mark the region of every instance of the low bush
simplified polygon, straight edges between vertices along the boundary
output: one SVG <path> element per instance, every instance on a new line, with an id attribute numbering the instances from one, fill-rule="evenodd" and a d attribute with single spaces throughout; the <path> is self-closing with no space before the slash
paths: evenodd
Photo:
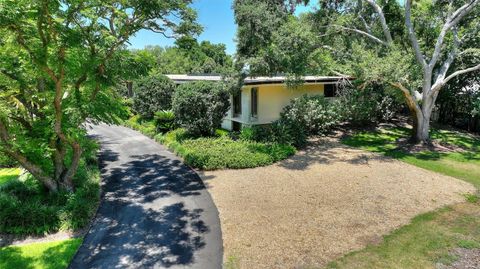
<path id="1" fill-rule="evenodd" d="M 142 116 L 136 115 L 124 122 L 124 125 L 140 132 L 145 135 L 150 137 L 154 137 L 156 134 L 156 128 L 157 128 L 154 121 L 152 120 L 146 120 L 141 117 Z"/>
<path id="2" fill-rule="evenodd" d="M 212 136 L 219 127 L 230 106 L 230 96 L 224 83 L 200 81 L 202 82 L 197 82 L 182 84 L 177 88 L 173 97 L 172 107 L 178 124 L 189 132 L 192 136 Z"/>
<path id="3" fill-rule="evenodd" d="M 100 198 L 99 175 L 97 166 L 86 166 L 83 160 L 82 164 L 74 180 L 76 185 L 79 186 L 74 193 L 62 192 L 52 194 L 47 192 L 37 181 L 27 174 L 18 179 L 10 181 L 0 187 L 0 233 L 15 234 L 33 234 L 38 235 L 65 230 L 76 230 L 87 225 L 95 213 Z"/>
<path id="4" fill-rule="evenodd" d="M 251 136 L 251 140 L 264 143 L 272 143 L 292 145 L 298 148 L 305 146 L 307 139 L 307 133 L 303 125 L 298 122 L 294 121 L 288 121 L 284 119 L 281 119 L 270 124 L 262 125 L 258 125 L 252 126 Z"/>
<path id="5" fill-rule="evenodd" d="M 228 168 L 238 169 L 241 168 L 250 168 L 268 165 L 280 160 L 284 159 L 295 153 L 295 148 L 289 145 L 274 143 L 263 143 L 245 140 L 232 140 L 229 136 L 225 136 L 202 138 L 193 138 L 187 133 L 185 129 L 177 129 L 166 134 L 156 136 L 157 141 L 164 144 L 171 149 L 184 158 L 186 164 L 202 169 L 209 170 Z"/>
<path id="6" fill-rule="evenodd" d="M 170 110 L 166 111 L 160 111 L 155 113 L 154 118 L 155 124 L 158 132 L 164 133 L 172 130 L 176 128 L 175 119 L 175 114 Z"/>
<path id="7" fill-rule="evenodd" d="M 134 85 L 133 110 L 142 117 L 146 119 L 152 119 L 155 112 L 165 110 L 170 110 L 172 103 L 172 96 L 176 85 L 166 76 L 156 76 L 154 77 L 144 77 L 135 82 Z"/>

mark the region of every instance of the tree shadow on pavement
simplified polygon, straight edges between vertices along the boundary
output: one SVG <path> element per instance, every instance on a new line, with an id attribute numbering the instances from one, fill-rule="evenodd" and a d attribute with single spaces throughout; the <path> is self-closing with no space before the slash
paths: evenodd
<path id="1" fill-rule="evenodd" d="M 101 156 L 104 162 L 104 177 L 102 201 L 95 220 L 70 268 L 150 268 L 155 266 L 166 267 L 177 265 L 188 265 L 194 262 L 195 252 L 205 247 L 205 234 L 211 230 L 203 220 L 204 209 L 178 198 L 201 195 L 201 190 L 205 191 L 205 187 L 198 175 L 179 161 L 155 154 L 129 156 L 129 161 L 117 167 L 109 168 L 109 162 L 118 160 L 113 152 L 104 151 Z"/>

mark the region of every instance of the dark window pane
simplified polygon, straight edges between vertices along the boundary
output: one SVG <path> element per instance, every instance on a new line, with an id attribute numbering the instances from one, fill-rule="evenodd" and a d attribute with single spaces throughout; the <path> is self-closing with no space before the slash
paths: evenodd
<path id="1" fill-rule="evenodd" d="M 258 113 L 258 88 L 252 88 L 251 91 L 251 116 L 256 117 Z"/>
<path id="2" fill-rule="evenodd" d="M 233 97 L 233 101 L 234 115 L 235 116 L 241 115 L 242 111 L 241 96 L 241 92 L 237 92 Z"/>
<path id="3" fill-rule="evenodd" d="M 325 84 L 324 87 L 324 96 L 327 97 L 335 97 L 336 95 L 336 85 L 334 84 Z"/>

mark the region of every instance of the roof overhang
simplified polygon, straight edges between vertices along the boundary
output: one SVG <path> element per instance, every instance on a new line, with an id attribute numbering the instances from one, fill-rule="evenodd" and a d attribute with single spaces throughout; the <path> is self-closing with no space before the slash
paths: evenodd
<path id="1" fill-rule="evenodd" d="M 177 84 L 199 81 L 211 81 L 215 82 L 222 81 L 222 77 L 218 75 L 196 75 L 174 74 L 166 75 Z M 284 76 L 275 76 L 271 77 L 247 77 L 244 81 L 244 85 L 252 85 L 275 84 L 283 84 L 287 82 L 288 78 Z M 336 83 L 342 80 L 347 79 L 351 80 L 353 78 L 349 78 L 338 76 L 302 76 L 303 83 L 319 83 L 317 84 L 326 83 Z"/>

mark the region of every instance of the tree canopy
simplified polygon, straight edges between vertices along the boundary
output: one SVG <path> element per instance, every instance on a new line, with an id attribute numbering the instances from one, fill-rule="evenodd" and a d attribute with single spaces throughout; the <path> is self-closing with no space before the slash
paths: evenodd
<path id="1" fill-rule="evenodd" d="M 54 192 L 62 188 L 72 191 L 75 187 L 72 180 L 81 162 L 83 143 L 86 133 L 84 126 L 85 120 L 113 122 L 125 111 L 110 88 L 124 72 L 121 64 L 124 58 L 122 52 L 128 39 L 141 29 L 147 29 L 168 37 L 177 38 L 197 35 L 202 29 L 196 22 L 196 13 L 190 6 L 191 0 L 150 0 L 146 1 L 128 0 L 123 1 L 105 0 L 61 0 L 57 1 L 1 0 L 0 5 L 0 112 L 0 150 L 15 159 L 49 190 Z"/>

